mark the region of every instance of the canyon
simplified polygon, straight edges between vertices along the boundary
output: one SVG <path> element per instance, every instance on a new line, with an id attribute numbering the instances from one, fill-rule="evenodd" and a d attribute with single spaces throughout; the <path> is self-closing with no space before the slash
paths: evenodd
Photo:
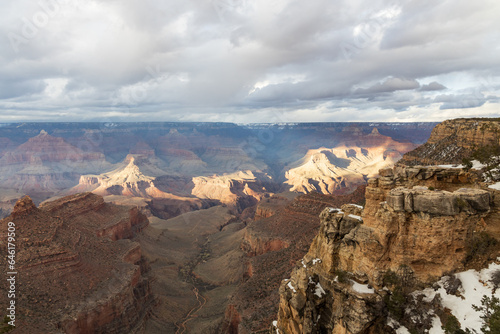
<path id="1" fill-rule="evenodd" d="M 30 305 L 25 311 L 34 316 L 21 319 L 22 325 L 13 332 L 28 333 L 37 322 L 46 322 L 45 332 L 216 333 L 255 333 L 267 331 L 278 311 L 280 282 L 306 253 L 321 225 L 319 215 L 325 208 L 353 203 L 364 204 L 364 194 L 368 178 L 378 174 L 378 169 L 393 165 L 401 156 L 426 140 L 435 124 L 429 123 L 361 123 L 263 124 L 241 125 L 225 123 L 62 123 L 25 123 L 0 126 L 0 136 L 8 145 L 0 154 L 0 168 L 3 172 L 0 189 L 3 224 L 11 220 L 20 226 L 19 237 L 26 241 L 20 262 L 41 263 L 37 268 L 60 285 L 34 287 L 33 279 L 19 286 L 37 301 L 21 301 Z M 75 287 L 79 278 L 86 288 L 74 288 L 75 295 L 65 301 L 57 295 Z M 52 231 L 48 239 L 35 234 L 44 229 Z M 53 304 L 58 311 L 43 313 L 43 308 Z M 54 258 L 54 265 L 63 271 L 53 270 L 47 258 Z"/>
<path id="2" fill-rule="evenodd" d="M 418 297 L 417 291 L 426 287 L 437 288 L 438 281 L 445 286 L 454 279 L 463 284 L 456 273 L 485 268 L 498 260 L 500 235 L 498 189 L 481 170 L 451 166 L 471 156 L 475 150 L 485 146 L 498 144 L 498 120 L 459 119 L 443 122 L 435 127 L 428 142 L 407 154 L 395 167 L 381 169 L 376 177 L 368 180 L 364 207 L 351 204 L 325 208 L 320 215 L 320 228 L 307 253 L 295 266 L 290 276 L 280 283 L 280 303 L 277 319 L 269 329 L 269 333 L 408 333 L 444 332 L 441 326 L 454 316 L 460 329 L 457 313 L 452 313 L 441 304 L 441 296 L 426 300 Z M 465 328 L 466 317 L 462 317 L 462 330 L 470 329 L 479 330 L 479 326 Z M 491 276 L 481 281 L 484 286 L 491 286 Z M 463 290 L 454 293 L 460 297 Z"/>
<path id="3" fill-rule="evenodd" d="M 16 279 L 17 296 L 15 300 L 17 307 L 15 333 L 53 333 L 57 332 L 74 333 L 120 333 L 133 331 L 148 314 L 154 302 L 148 274 L 148 266 L 143 257 L 139 243 L 130 240 L 148 225 L 148 219 L 136 209 L 105 203 L 102 197 L 89 193 L 84 193 L 53 201 L 37 207 L 27 195 L 17 202 L 11 215 L 0 221 L 2 240 L 7 240 L 7 226 L 10 221 L 15 224 L 16 270 L 20 273 Z M 6 292 L 0 298 L 3 305 L 8 302 Z M 0 264 L 7 269 L 7 259 L 2 257 Z M 2 252 L 7 253 L 6 243 L 1 243 Z"/>

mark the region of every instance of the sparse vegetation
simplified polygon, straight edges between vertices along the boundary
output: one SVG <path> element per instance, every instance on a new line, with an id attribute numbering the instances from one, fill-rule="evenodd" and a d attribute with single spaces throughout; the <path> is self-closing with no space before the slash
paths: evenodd
<path id="1" fill-rule="evenodd" d="M 473 166 L 473 164 L 470 158 L 463 158 L 462 161 L 462 165 L 463 165 L 462 169 L 465 171 L 469 171 Z"/>
<path id="2" fill-rule="evenodd" d="M 436 189 L 432 186 L 430 186 L 429 185 L 428 190 L 433 191 Z"/>
<path id="3" fill-rule="evenodd" d="M 468 172 L 472 167 L 472 160 L 474 159 L 485 165 L 484 170 L 485 177 L 489 181 L 497 181 L 500 177 L 500 171 L 497 169 L 500 165 L 500 145 L 496 144 L 491 144 L 475 148 L 471 156 L 467 158 L 462 159 L 463 169 Z"/>
<path id="4" fill-rule="evenodd" d="M 493 247 L 497 246 L 498 242 L 494 237 L 485 232 L 479 232 L 474 235 L 471 242 L 469 244 L 465 261 L 467 263 L 471 261 L 475 258 L 479 256 L 483 256 L 491 252 Z"/>
<path id="5" fill-rule="evenodd" d="M 481 301 L 481 306 L 472 305 L 473 309 L 479 312 L 482 312 L 481 318 L 483 321 L 483 325 L 481 328 L 482 333 L 487 334 L 496 334 L 500 333 L 500 301 L 497 297 L 493 296 L 491 298 L 485 295 L 484 295 Z"/>
<path id="6" fill-rule="evenodd" d="M 468 332 L 463 331 L 461 328 L 460 323 L 457 318 L 453 315 L 451 314 L 447 314 L 445 319 L 442 328 L 443 329 L 445 334 L 465 334 Z"/>
<path id="7" fill-rule="evenodd" d="M 405 308 L 409 301 L 409 294 L 413 288 L 414 282 L 413 272 L 409 266 L 405 265 L 401 265 L 396 272 L 389 270 L 386 272 L 383 278 L 384 285 L 392 287 L 391 293 L 385 296 L 385 304 L 390 315 L 398 322 L 402 320 L 405 314 Z"/>
<path id="8" fill-rule="evenodd" d="M 339 283 L 346 284 L 350 282 L 349 280 L 349 276 L 347 272 L 343 270 L 339 269 L 336 270 L 337 279 Z"/>
<path id="9" fill-rule="evenodd" d="M 490 161 L 492 157 L 500 155 L 500 145 L 496 144 L 496 145 L 491 144 L 489 145 L 481 146 L 473 152 L 472 157 L 480 162 L 484 164 L 486 164 Z"/>

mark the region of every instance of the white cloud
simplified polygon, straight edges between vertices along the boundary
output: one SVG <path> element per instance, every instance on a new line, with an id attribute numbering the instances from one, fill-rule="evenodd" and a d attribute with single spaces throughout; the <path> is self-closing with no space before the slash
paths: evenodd
<path id="1" fill-rule="evenodd" d="M 438 3 L 427 1 L 394 3 L 389 1 L 269 0 L 138 1 L 94 0 L 83 2 L 64 0 L 45 0 L 41 4 L 25 0 L 4 4 L 0 24 L 0 120 L 75 120 L 109 118 L 120 120 L 207 120 L 249 122 L 270 120 L 273 111 L 280 110 L 282 121 L 389 120 L 440 120 L 455 114 L 462 116 L 497 115 L 491 107 L 497 104 L 500 93 L 500 50 L 497 46 L 500 35 L 500 23 L 496 16 L 500 9 L 500 3 L 490 0 L 475 2 L 446 0 Z"/>

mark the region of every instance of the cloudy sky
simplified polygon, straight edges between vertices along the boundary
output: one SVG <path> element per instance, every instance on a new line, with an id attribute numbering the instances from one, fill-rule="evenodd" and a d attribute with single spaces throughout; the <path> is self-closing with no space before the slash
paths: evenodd
<path id="1" fill-rule="evenodd" d="M 0 0 L 0 121 L 189 121 L 268 122 L 325 121 L 438 121 L 449 118 L 479 116 L 500 117 L 500 2 L 496 0 L 389 1 L 369 0 L 78 0 Z"/>

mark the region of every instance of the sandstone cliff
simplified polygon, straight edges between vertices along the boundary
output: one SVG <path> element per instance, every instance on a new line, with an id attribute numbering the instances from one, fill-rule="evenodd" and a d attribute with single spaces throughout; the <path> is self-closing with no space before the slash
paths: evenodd
<path id="1" fill-rule="evenodd" d="M 415 144 L 398 142 L 389 137 L 381 135 L 375 127 L 370 134 L 364 134 L 358 127 L 346 127 L 343 132 L 342 141 L 333 148 L 310 149 L 305 156 L 297 162 L 286 172 L 287 184 L 291 185 L 290 191 L 294 191 L 306 193 L 313 191 L 317 191 L 324 194 L 331 194 L 343 189 L 354 190 L 357 186 L 366 184 L 366 179 L 377 175 L 379 169 L 391 166 L 401 158 L 403 154 L 415 148 Z"/>
<path id="2" fill-rule="evenodd" d="M 248 170 L 235 173 L 222 175 L 216 175 L 209 177 L 194 177 L 192 180 L 194 187 L 191 194 L 201 199 L 219 200 L 222 203 L 235 207 L 240 211 L 250 206 L 254 205 L 268 193 L 272 193 L 274 187 L 272 179 L 268 174 Z"/>
<path id="3" fill-rule="evenodd" d="M 399 273 L 403 270 L 417 284 L 427 284 L 435 281 L 444 274 L 464 268 L 468 250 L 476 231 L 484 228 L 485 220 L 491 210 L 492 198 L 490 192 L 483 190 L 471 183 L 470 175 L 459 170 L 439 168 L 429 169 L 418 167 L 380 170 L 381 178 L 370 181 L 366 191 L 366 205 L 364 209 L 354 205 L 345 205 L 339 209 L 329 208 L 322 211 L 320 229 L 308 252 L 292 272 L 291 278 L 282 282 L 280 289 L 280 306 L 276 328 L 282 333 L 389 333 L 393 330 L 387 327 L 387 297 L 390 293 L 386 285 L 386 279 L 390 273 Z"/>
<path id="4" fill-rule="evenodd" d="M 16 327 L 11 333 L 118 333 L 131 332 L 140 326 L 153 301 L 147 270 L 147 263 L 143 260 L 139 244 L 127 239 L 133 236 L 148 224 L 148 219 L 136 210 L 104 203 L 102 197 L 88 193 L 67 197 L 36 207 L 28 196 L 17 202 L 11 215 L 0 222 L 2 228 L 0 246 L 4 254 L 6 250 L 7 222 L 14 222 L 16 227 L 16 267 L 18 274 L 16 284 L 19 293 L 16 299 Z M 2 286 L 0 300 L 3 306 L 8 302 L 4 284 Z M 7 268 L 6 259 L 1 258 L 0 265 Z"/>
<path id="5" fill-rule="evenodd" d="M 414 150 L 405 154 L 401 162 L 402 164 L 411 165 L 456 164 L 461 163 L 463 158 L 469 158 L 475 149 L 488 145 L 496 145 L 500 144 L 500 121 L 497 119 L 455 119 L 445 121 L 439 124 L 434 128 L 428 141 Z"/>

